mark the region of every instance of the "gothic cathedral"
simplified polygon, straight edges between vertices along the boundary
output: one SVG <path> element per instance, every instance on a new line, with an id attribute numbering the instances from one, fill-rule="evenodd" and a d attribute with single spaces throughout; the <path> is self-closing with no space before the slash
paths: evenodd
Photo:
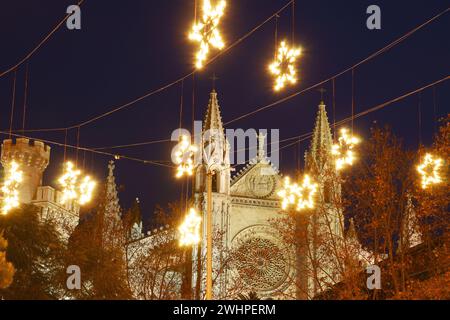
<path id="1" fill-rule="evenodd" d="M 245 288 L 245 292 L 256 292 L 260 298 L 285 299 L 307 299 L 318 293 L 320 285 L 311 279 L 307 272 L 299 272 L 298 263 L 302 261 L 307 265 L 314 262 L 312 256 L 320 257 L 321 247 L 311 239 L 306 246 L 313 255 L 305 256 L 291 244 L 285 242 L 269 221 L 280 218 L 283 214 L 277 193 L 282 183 L 278 168 L 271 164 L 265 149 L 265 138 L 261 133 L 258 137 L 258 150 L 256 158 L 251 160 L 247 166 L 233 178 L 231 177 L 232 167 L 230 163 L 230 144 L 225 135 L 217 94 L 215 90 L 211 93 L 203 128 L 202 151 L 209 164 L 203 163 L 196 168 L 195 185 L 195 204 L 206 222 L 206 173 L 208 169 L 214 173 L 212 185 L 213 197 L 213 259 L 214 299 L 233 299 Z M 332 174 L 327 174 L 333 167 L 331 161 L 332 136 L 325 109 L 325 104 L 321 102 L 311 145 L 306 157 L 307 169 L 319 177 L 320 190 L 318 199 L 326 205 L 330 197 L 339 196 L 339 187 Z M 205 268 L 201 263 L 206 255 L 206 225 L 202 230 L 203 237 L 199 250 L 195 250 L 193 256 L 193 286 L 204 290 Z M 338 234 L 342 223 L 336 210 L 329 204 L 325 218 L 330 219 Z M 308 232 L 312 235 L 320 231 L 320 217 L 313 216 L 308 225 Z M 309 292 L 302 293 L 299 286 Z M 333 263 L 329 262 L 329 268 L 333 268 Z M 228 254 L 232 255 L 235 259 L 229 259 Z"/>

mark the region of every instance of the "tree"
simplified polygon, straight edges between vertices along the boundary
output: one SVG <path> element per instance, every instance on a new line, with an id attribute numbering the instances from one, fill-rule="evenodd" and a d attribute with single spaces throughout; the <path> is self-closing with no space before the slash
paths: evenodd
<path id="1" fill-rule="evenodd" d="M 448 178 L 449 174 L 448 170 L 450 161 L 450 113 L 446 118 L 442 120 L 442 124 L 436 137 L 432 148 L 428 150 L 422 148 L 417 159 L 417 163 L 422 160 L 424 154 L 428 152 L 442 159 L 444 163 L 440 170 L 440 175 L 443 181 L 436 185 L 431 185 L 426 189 L 422 189 L 419 178 L 417 179 L 414 190 L 415 206 L 418 217 L 422 222 L 422 232 L 428 242 L 437 236 L 443 236 L 448 235 L 448 231 L 450 214 L 449 206 L 450 200 L 450 193 L 448 192 L 450 183 Z"/>
<path id="2" fill-rule="evenodd" d="M 0 289 L 4 289 L 10 286 L 13 280 L 15 270 L 12 264 L 6 260 L 6 250 L 8 245 L 7 241 L 3 238 L 3 234 L 0 234 Z"/>
<path id="3" fill-rule="evenodd" d="M 83 219 L 77 227 L 69 240 L 68 253 L 67 258 L 68 264 L 78 265 L 81 270 L 82 282 L 82 286 L 81 290 L 72 292 L 75 298 L 81 299 L 110 300 L 117 300 L 130 299 L 131 295 L 126 276 L 126 264 L 124 247 L 125 239 L 125 235 L 124 230 L 119 223 L 112 225 L 109 219 L 105 224 L 105 217 L 107 216 L 110 206 L 108 202 L 106 189 L 105 187 L 98 197 L 97 206 L 92 210 L 83 214 Z"/>
<path id="4" fill-rule="evenodd" d="M 289 280 L 298 289 L 286 298 L 342 299 L 425 298 L 445 298 L 449 296 L 447 288 L 449 258 L 448 245 L 449 201 L 447 167 L 443 170 L 443 183 L 435 186 L 426 192 L 420 188 L 419 177 L 416 170 L 419 159 L 416 152 L 405 150 L 400 139 L 395 136 L 389 128 L 373 128 L 370 140 L 361 145 L 358 155 L 358 162 L 350 169 L 342 173 L 338 178 L 342 187 L 340 195 L 331 194 L 331 200 L 325 203 L 318 198 L 314 210 L 286 213 L 270 222 L 281 235 L 288 247 L 293 248 L 300 259 L 293 260 L 291 268 L 295 269 L 298 276 Z M 445 163 L 449 163 L 449 124 L 447 119 L 430 151 L 444 159 Z M 369 291 L 366 286 L 367 275 L 364 267 L 373 264 L 379 265 L 382 271 L 383 290 Z M 425 236 L 425 243 L 411 247 L 412 243 L 409 238 L 411 225 L 408 218 L 417 214 L 416 224 Z M 330 214 L 340 215 L 342 224 L 337 226 L 330 223 Z M 311 220 L 319 221 L 318 232 L 311 232 Z M 311 281 L 318 287 L 318 292 L 311 291 Z M 320 250 L 312 251 L 311 240 Z M 305 275 L 310 281 L 309 286 L 305 281 Z"/>
<path id="5" fill-rule="evenodd" d="M 346 210 L 351 213 L 359 227 L 360 238 L 366 249 L 375 254 L 373 263 L 377 264 L 384 260 L 386 264 L 384 275 L 384 279 L 390 279 L 393 292 L 397 293 L 405 290 L 405 285 L 407 262 L 403 256 L 399 259 L 395 259 L 398 251 L 405 253 L 408 249 L 405 242 L 399 241 L 404 226 L 403 219 L 409 207 L 409 201 L 416 177 L 415 170 L 415 158 L 414 153 L 403 149 L 402 142 L 388 129 L 373 128 L 371 140 L 366 142 L 362 148 L 362 155 L 358 164 L 352 168 L 351 172 L 344 186 L 346 199 Z"/>
<path id="6" fill-rule="evenodd" d="M 416 259 L 415 263 L 421 271 L 421 276 L 427 280 L 419 281 L 416 279 L 412 279 L 407 283 L 407 287 L 404 293 L 398 295 L 398 298 L 413 299 L 450 299 L 450 286 L 449 288 L 450 274 L 448 268 L 450 261 L 449 230 L 450 212 L 449 208 L 450 198 L 449 188 L 450 183 L 448 179 L 449 175 L 450 151 L 450 113 L 446 118 L 442 119 L 442 124 L 435 138 L 433 146 L 427 150 L 422 147 L 417 158 L 417 164 L 421 161 L 424 154 L 428 152 L 441 159 L 445 162 L 440 171 L 442 182 L 438 184 L 429 186 L 427 189 L 423 189 L 420 183 L 420 178 L 416 179 L 413 195 L 414 201 L 414 209 L 419 222 L 423 240 L 423 251 Z"/>
<path id="7" fill-rule="evenodd" d="M 52 221 L 40 221 L 39 214 L 39 208 L 32 205 L 22 205 L 21 207 L 0 218 L 0 228 L 4 233 L 4 237 L 8 242 L 8 246 L 6 250 L 6 255 L 14 266 L 16 270 L 13 283 L 7 288 L 0 290 L 0 295 L 6 299 L 20 300 L 23 299 L 39 300 L 48 299 L 59 299 L 64 296 L 65 288 L 65 280 L 62 282 L 65 272 L 64 256 L 65 250 L 64 245 Z"/>
<path id="8" fill-rule="evenodd" d="M 185 209 L 191 207 L 182 201 L 181 202 L 169 203 L 166 207 L 158 206 L 155 211 L 153 222 L 155 226 L 164 226 L 153 230 L 144 238 L 128 242 L 127 248 L 128 270 L 129 282 L 135 296 L 145 300 L 204 299 L 204 289 L 201 293 L 200 287 L 205 284 L 205 270 L 206 252 L 199 250 L 197 255 L 192 248 L 180 247 L 178 243 L 178 227 L 182 222 L 186 214 Z M 217 287 L 222 275 L 225 273 L 226 267 L 230 265 L 232 254 L 223 245 L 223 234 L 217 231 L 213 235 L 214 252 L 223 254 L 224 259 L 213 267 L 213 287 Z M 226 296 L 220 297 L 221 299 L 236 298 L 240 290 L 233 284 L 229 289 Z"/>
<path id="9" fill-rule="evenodd" d="M 192 268 L 187 251 L 179 247 L 176 237 L 176 228 L 182 220 L 183 214 L 182 209 L 185 204 L 177 203 L 171 203 L 166 207 L 157 206 L 154 217 L 153 225 L 159 226 L 163 226 L 152 231 L 151 234 L 143 239 L 134 239 L 130 240 L 126 247 L 128 271 L 128 279 L 135 296 L 140 299 L 149 300 L 170 300 L 190 297 L 190 276 L 187 276 Z M 126 221 L 131 225 L 129 221 L 138 222 L 136 219 L 137 211 L 135 204 L 127 213 Z"/>

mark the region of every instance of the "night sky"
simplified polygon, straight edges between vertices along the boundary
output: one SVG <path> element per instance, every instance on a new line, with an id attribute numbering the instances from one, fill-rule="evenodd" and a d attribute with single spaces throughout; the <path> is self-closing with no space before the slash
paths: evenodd
<path id="1" fill-rule="evenodd" d="M 195 46 L 186 39 L 194 17 L 194 1 L 180 0 L 157 1 L 139 0 L 122 1 L 86 0 L 82 7 L 82 30 L 70 31 L 63 25 L 29 61 L 29 86 L 26 129 L 68 127 L 89 119 L 171 82 L 192 71 Z M 269 23 L 196 75 L 195 90 L 195 119 L 202 121 L 212 85 L 211 77 L 215 72 L 219 78 L 216 85 L 223 118 L 226 122 L 330 77 L 363 59 L 447 8 L 450 2 L 444 0 L 408 1 L 316 1 L 296 1 L 295 41 L 304 49 L 299 64 L 300 81 L 297 85 L 280 93 L 274 93 L 267 67 L 274 54 L 274 21 Z M 386 53 L 359 67 L 355 72 L 355 113 L 359 112 L 450 75 L 450 13 L 442 17 Z M 170 138 L 171 132 L 179 126 L 181 84 L 177 84 L 162 92 L 82 128 L 80 134 L 80 146 L 103 147 Z M 74 0 L 49 0 L 31 1 L 15 0 L 2 3 L 0 14 L 0 73 L 18 62 L 54 27 Z M 422 129 L 420 134 L 418 115 L 419 95 L 413 96 L 355 121 L 355 131 L 364 138 L 369 138 L 369 130 L 375 121 L 380 125 L 390 124 L 409 148 L 417 148 L 420 135 L 425 146 L 431 143 L 435 128 L 435 117 L 442 117 L 450 111 L 450 82 L 444 82 L 436 87 L 436 113 L 434 109 L 433 88 L 422 93 Z M 116 181 L 121 187 L 120 198 L 122 207 L 127 208 L 135 197 L 139 197 L 147 220 L 151 215 L 155 205 L 179 199 L 181 184 L 173 178 L 173 170 L 121 159 L 116 165 Z M 321 94 L 316 89 L 269 109 L 232 124 L 232 128 L 279 129 L 283 139 L 311 132 Z M 289 0 L 228 0 L 225 18 L 220 26 L 227 44 L 231 44 L 281 8 Z M 338 121 L 351 115 L 351 72 L 336 79 L 336 117 Z M 148 160 L 169 161 L 173 142 L 136 148 L 122 149 L 113 152 Z M 11 72 L 0 79 L 0 126 L 5 132 L 9 130 L 13 76 Z M 108 157 L 79 152 L 79 160 L 98 180 L 106 176 Z M 25 64 L 17 70 L 16 106 L 14 129 L 21 129 L 25 72 Z M 299 154 L 303 154 L 309 143 L 303 142 L 299 150 L 293 146 L 282 151 L 281 172 L 292 175 Z M 53 147 L 51 163 L 45 174 L 44 184 L 55 186 L 63 158 L 63 147 Z M 372 4 L 380 5 L 382 12 L 382 30 L 369 31 L 366 27 L 366 8 Z M 192 83 L 191 79 L 184 81 L 184 127 L 190 128 L 192 116 Z M 291 37 L 291 9 L 286 9 L 279 18 L 279 39 Z M 64 142 L 64 131 L 45 133 L 29 133 L 28 136 Z M 328 90 L 325 98 L 331 122 L 331 82 L 323 86 Z M 69 132 L 68 142 L 76 145 L 76 129 Z M 75 150 L 68 150 L 68 157 L 76 158 Z"/>

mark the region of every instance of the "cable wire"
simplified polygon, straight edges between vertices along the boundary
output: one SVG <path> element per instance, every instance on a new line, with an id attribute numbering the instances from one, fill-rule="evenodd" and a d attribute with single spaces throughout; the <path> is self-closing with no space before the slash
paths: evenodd
<path id="1" fill-rule="evenodd" d="M 106 156 L 113 157 L 118 157 L 122 159 L 125 159 L 146 164 L 149 164 L 163 167 L 172 168 L 176 168 L 173 166 L 162 163 L 164 161 L 158 161 L 141 159 L 124 155 L 114 154 L 102 151 L 92 149 L 84 147 L 79 147 L 68 144 L 45 139 L 38 139 L 20 134 L 12 133 L 11 136 L 19 138 L 26 138 L 30 140 L 36 140 L 41 141 L 49 145 L 53 145 L 77 150 L 86 151 Z M 9 132 L 1 131 L 0 130 L 0 134 L 9 135 Z"/>
<path id="2" fill-rule="evenodd" d="M 109 111 L 105 112 L 83 122 L 67 127 L 54 128 L 34 129 L 26 130 L 26 132 L 43 132 L 62 131 L 66 129 L 73 129 L 78 127 L 82 127 L 129 107 L 147 98 L 163 91 L 173 86 L 190 77 L 198 71 L 194 70 L 189 73 L 172 82 L 152 91 L 121 105 L 115 107 Z M 284 6 L 261 23 L 248 32 L 229 46 L 224 49 L 217 54 L 205 63 L 205 67 L 211 64 L 219 58 L 241 43 L 253 34 L 258 30 L 269 22 L 277 15 L 291 5 L 293 0 L 291 0 Z"/>
<path id="3" fill-rule="evenodd" d="M 49 34 L 48 34 L 27 54 L 26 54 L 24 58 L 8 69 L 0 73 L 0 78 L 13 71 L 17 70 L 21 65 L 27 61 L 46 43 L 50 38 L 66 21 L 71 15 L 72 14 L 66 14 L 66 16 L 51 30 Z M 80 0 L 77 5 L 81 6 L 85 0 Z"/>
<path id="4" fill-rule="evenodd" d="M 227 125 L 233 123 L 265 110 L 281 104 L 292 99 L 297 96 L 305 93 L 312 90 L 325 84 L 331 80 L 337 78 L 353 69 L 358 67 L 365 63 L 386 52 L 390 49 L 394 47 L 418 31 L 428 25 L 442 16 L 448 12 L 450 9 L 450 7 L 438 14 L 410 31 L 404 35 L 366 58 L 362 60 L 350 67 L 326 79 L 290 95 L 284 98 L 278 100 L 265 106 L 257 108 L 253 111 L 246 113 L 231 120 L 224 124 Z"/>

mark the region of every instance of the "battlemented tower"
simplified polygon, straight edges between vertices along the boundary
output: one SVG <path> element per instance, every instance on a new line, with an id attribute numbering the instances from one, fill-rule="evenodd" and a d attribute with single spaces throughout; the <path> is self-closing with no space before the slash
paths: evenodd
<path id="1" fill-rule="evenodd" d="M 17 138 L 15 142 L 10 139 L 4 140 L 1 149 L 1 162 L 6 171 L 9 163 L 12 161 L 18 162 L 21 171 L 23 171 L 23 181 L 20 186 L 19 191 L 19 201 L 22 203 L 29 204 L 35 199 L 38 189 L 42 184 L 43 173 L 50 161 L 50 147 L 39 141 L 34 141 L 24 138 Z"/>
<path id="2" fill-rule="evenodd" d="M 66 242 L 78 223 L 79 219 L 79 206 L 76 202 L 72 201 L 62 204 L 60 200 L 62 195 L 61 192 L 56 190 L 51 186 L 42 186 L 43 174 L 50 161 L 50 154 L 51 148 L 40 141 L 35 141 L 24 138 L 17 138 L 15 141 L 10 139 L 4 140 L 1 146 L 1 163 L 7 172 L 10 162 L 14 161 L 18 163 L 20 169 L 23 173 L 23 179 L 19 187 L 19 202 L 22 204 L 30 204 L 34 205 L 40 209 L 40 219 L 43 224 L 49 221 L 53 221 L 62 239 Z"/>

